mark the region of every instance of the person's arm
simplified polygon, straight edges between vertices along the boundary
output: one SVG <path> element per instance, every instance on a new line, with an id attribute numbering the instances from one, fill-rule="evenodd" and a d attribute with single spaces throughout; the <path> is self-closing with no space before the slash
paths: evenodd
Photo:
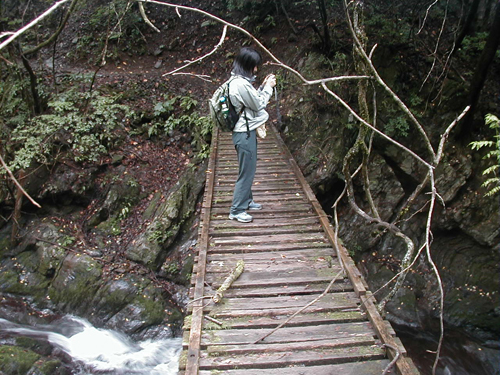
<path id="1" fill-rule="evenodd" d="M 241 98 L 241 101 L 245 107 L 249 108 L 257 112 L 265 108 L 267 105 L 272 95 L 273 91 L 272 85 L 265 81 L 263 85 L 262 90 L 258 90 L 253 87 L 249 82 L 245 81 L 243 85 L 240 86 L 239 94 Z"/>

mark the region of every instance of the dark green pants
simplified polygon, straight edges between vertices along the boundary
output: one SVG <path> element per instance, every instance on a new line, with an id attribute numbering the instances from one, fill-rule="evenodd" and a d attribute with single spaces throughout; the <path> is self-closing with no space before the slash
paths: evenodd
<path id="1" fill-rule="evenodd" d="M 253 198 L 251 189 L 255 175 L 257 162 L 257 145 L 256 130 L 250 131 L 250 135 L 247 139 L 247 132 L 233 132 L 232 139 L 238 156 L 239 172 L 234 191 L 232 205 L 230 211 L 231 214 L 237 214 L 247 210 L 249 205 Z"/>

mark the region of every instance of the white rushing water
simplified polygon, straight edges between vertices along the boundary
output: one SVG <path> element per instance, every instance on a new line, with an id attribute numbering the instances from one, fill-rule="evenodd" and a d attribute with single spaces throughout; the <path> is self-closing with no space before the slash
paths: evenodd
<path id="1" fill-rule="evenodd" d="M 174 338 L 134 342 L 124 335 L 114 331 L 95 328 L 87 320 L 72 316 L 68 316 L 60 327 L 27 327 L 14 324 L 4 319 L 0 319 L 0 331 L 44 339 L 65 352 L 75 360 L 83 364 L 83 368 L 78 375 L 84 375 L 97 373 L 102 374 L 171 375 L 177 374 L 179 356 L 181 351 L 181 338 Z M 64 332 L 58 334 L 57 330 Z"/>

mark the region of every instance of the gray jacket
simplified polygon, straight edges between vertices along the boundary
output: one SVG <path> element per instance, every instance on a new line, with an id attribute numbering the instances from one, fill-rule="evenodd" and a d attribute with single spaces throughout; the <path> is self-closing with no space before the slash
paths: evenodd
<path id="1" fill-rule="evenodd" d="M 243 105 L 245 108 L 244 113 L 242 113 L 234 128 L 233 132 L 246 132 L 247 130 L 246 119 L 248 119 L 248 126 L 250 131 L 251 131 L 264 124 L 270 116 L 265 109 L 272 95 L 273 90 L 269 85 L 265 85 L 263 88 L 258 90 L 253 87 L 251 80 L 245 77 L 237 75 L 232 75 L 229 87 L 229 95 L 231 102 L 239 114 Z"/>

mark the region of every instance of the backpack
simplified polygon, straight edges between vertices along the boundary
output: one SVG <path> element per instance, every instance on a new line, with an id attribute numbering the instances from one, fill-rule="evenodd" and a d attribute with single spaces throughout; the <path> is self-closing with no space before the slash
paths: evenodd
<path id="1" fill-rule="evenodd" d="M 226 131 L 228 132 L 233 130 L 244 108 L 242 108 L 241 112 L 238 114 L 229 97 L 229 85 L 233 78 L 231 78 L 220 86 L 214 93 L 211 99 L 209 99 L 210 116 L 213 123 L 219 127 L 222 131 Z"/>

